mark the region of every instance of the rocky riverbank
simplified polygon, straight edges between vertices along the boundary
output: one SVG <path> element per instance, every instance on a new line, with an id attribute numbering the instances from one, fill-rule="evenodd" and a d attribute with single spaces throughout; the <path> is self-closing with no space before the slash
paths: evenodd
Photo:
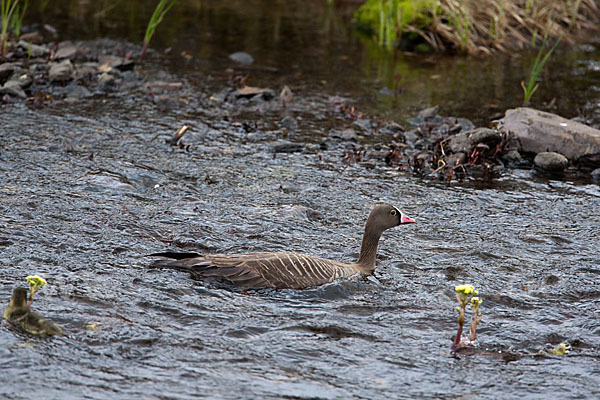
<path id="1" fill-rule="evenodd" d="M 501 120 L 491 122 L 490 127 L 476 127 L 469 119 L 439 116 L 437 107 L 426 108 L 410 121 L 411 128 L 407 129 L 391 121 L 377 121 L 358 112 L 344 99 L 331 97 L 326 111 L 322 104 L 298 105 L 303 100 L 295 97 L 287 86 L 277 95 L 280 89 L 260 88 L 247 85 L 248 74 L 238 74 L 235 67 L 248 65 L 231 57 L 232 67 L 225 71 L 221 88 L 217 93 L 205 94 L 194 104 L 181 104 L 180 97 L 192 98 L 190 85 L 162 71 L 152 76 L 145 74 L 135 60 L 141 48 L 131 44 L 106 40 L 87 42 L 62 41 L 56 44 L 35 43 L 21 40 L 14 44 L 0 65 L 0 98 L 2 103 L 24 102 L 34 108 L 56 101 L 76 102 L 95 97 L 129 94 L 139 91 L 150 96 L 155 106 L 166 112 L 179 107 L 209 107 L 215 109 L 213 116 L 231 120 L 233 127 L 252 142 L 270 141 L 273 153 L 307 152 L 314 153 L 333 152 L 339 154 L 343 163 L 357 163 L 369 168 L 381 165 L 425 177 L 451 181 L 465 179 L 495 179 L 507 168 L 527 168 L 558 176 L 566 174 L 581 177 L 600 177 L 600 131 L 574 120 L 568 120 L 557 115 L 527 108 L 509 109 Z M 335 114 L 338 120 L 317 145 L 289 139 L 288 133 L 302 129 L 302 121 L 296 116 L 306 112 L 316 115 Z M 261 126 L 274 125 L 268 134 L 261 134 Z M 241 114 L 255 116 L 239 123 Z M 259 119 L 277 119 L 259 124 Z"/>

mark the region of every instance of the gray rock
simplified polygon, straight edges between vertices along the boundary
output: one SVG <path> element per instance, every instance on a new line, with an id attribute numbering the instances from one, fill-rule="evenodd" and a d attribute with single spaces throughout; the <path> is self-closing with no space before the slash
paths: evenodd
<path id="1" fill-rule="evenodd" d="M 466 132 L 457 134 L 451 137 L 448 146 L 451 152 L 456 153 L 462 152 L 468 154 L 472 152 L 476 145 L 482 144 L 492 148 L 502 141 L 502 136 L 499 132 L 488 128 L 477 128 Z"/>
<path id="2" fill-rule="evenodd" d="M 594 180 L 599 180 L 600 182 L 600 168 L 597 168 L 591 172 L 591 175 Z"/>
<path id="3" fill-rule="evenodd" d="M 357 142 L 358 140 L 358 136 L 354 128 L 347 128 L 341 131 L 337 130 L 331 130 L 328 137 L 333 138 L 340 139 L 344 141 L 352 141 Z"/>
<path id="4" fill-rule="evenodd" d="M 281 141 L 277 143 L 275 143 L 272 147 L 272 151 L 276 153 L 291 153 L 300 152 L 304 150 L 304 146 L 302 144 L 298 143 L 294 143 L 287 141 Z"/>
<path id="5" fill-rule="evenodd" d="M 24 33 L 20 35 L 20 39 L 26 42 L 29 42 L 38 45 L 42 44 L 44 41 L 44 37 L 39 32 L 35 31 L 35 32 Z"/>
<path id="6" fill-rule="evenodd" d="M 503 158 L 510 162 L 520 163 L 523 162 L 523 159 L 520 153 L 516 150 L 510 150 L 505 154 Z"/>
<path id="7" fill-rule="evenodd" d="M 465 153 L 461 152 L 453 154 L 452 154 L 447 157 L 446 158 L 446 163 L 452 167 L 456 166 L 460 164 L 464 164 L 467 158 Z"/>
<path id="8" fill-rule="evenodd" d="M 358 136 L 354 128 L 345 128 L 341 133 L 340 138 L 345 141 L 358 141 Z"/>
<path id="9" fill-rule="evenodd" d="M 427 120 L 435 117 L 438 113 L 439 109 L 439 105 L 435 105 L 437 106 L 430 107 L 422 110 L 418 113 L 417 118 L 419 118 L 423 120 Z"/>
<path id="10" fill-rule="evenodd" d="M 295 118 L 289 115 L 283 118 L 280 122 L 280 126 L 286 129 L 291 130 L 295 130 L 298 126 L 298 124 Z"/>
<path id="11" fill-rule="evenodd" d="M 21 40 L 16 44 L 25 51 L 29 58 L 45 57 L 49 54 L 49 50 L 46 46 L 42 46 L 38 45 Z"/>
<path id="12" fill-rule="evenodd" d="M 108 73 L 102 73 L 98 78 L 98 89 L 102 91 L 110 91 L 114 89 L 116 84 L 116 81 L 114 76 Z"/>
<path id="13" fill-rule="evenodd" d="M 93 94 L 84 86 L 78 85 L 73 83 L 65 87 L 65 94 L 68 99 L 74 99 L 87 98 L 93 96 Z"/>
<path id="14" fill-rule="evenodd" d="M 145 88 L 153 92 L 161 93 L 171 91 L 180 91 L 183 87 L 183 82 L 172 82 L 160 81 L 156 80 L 158 81 L 153 81 L 145 83 Z"/>
<path id="15" fill-rule="evenodd" d="M 21 87 L 18 82 L 14 81 L 8 81 L 1 87 L 0 88 L 0 94 L 7 94 L 14 97 L 18 97 L 24 99 L 27 97 L 24 91 Z"/>
<path id="16" fill-rule="evenodd" d="M 229 57 L 231 60 L 244 65 L 249 65 L 253 63 L 254 61 L 253 57 L 249 54 L 245 52 L 236 52 L 231 54 L 230 53 Z"/>
<path id="17" fill-rule="evenodd" d="M 56 60 L 69 59 L 73 59 L 77 53 L 77 47 L 69 42 L 63 42 L 59 44 L 59 48 L 55 55 Z"/>
<path id="18" fill-rule="evenodd" d="M 591 168 L 600 167 L 600 164 L 594 165 L 600 157 L 593 157 L 600 154 L 600 131 L 583 124 L 549 113 L 529 108 L 518 108 L 507 111 L 501 123 L 500 131 L 509 132 L 513 135 L 511 144 L 520 151 L 529 153 L 558 152 L 573 162 L 583 158 Z"/>
<path id="19" fill-rule="evenodd" d="M 110 72 L 112 68 L 121 71 L 130 71 L 134 69 L 135 63 L 133 60 L 121 57 L 110 55 L 101 55 L 97 57 L 100 64 L 101 64 L 99 68 L 100 72 Z"/>
<path id="20" fill-rule="evenodd" d="M 49 77 L 50 81 L 55 82 L 57 81 L 62 82 L 71 80 L 73 75 L 74 69 L 73 65 L 70 60 L 67 59 L 59 63 L 52 63 L 49 72 Z"/>
<path id="21" fill-rule="evenodd" d="M 569 162 L 567 158 L 563 155 L 555 152 L 542 152 L 538 153 L 534 159 L 535 166 L 544 170 L 554 172 L 560 172 L 564 171 L 567 167 Z"/>
<path id="22" fill-rule="evenodd" d="M 75 67 L 74 79 L 77 80 L 89 79 L 95 76 L 97 72 L 97 69 L 92 66 L 86 65 L 77 64 Z"/>
<path id="23" fill-rule="evenodd" d="M 18 65 L 14 63 L 7 62 L 5 63 L 0 64 L 0 83 L 4 82 L 12 75 L 15 70 L 15 69 L 19 67 Z"/>
<path id="24" fill-rule="evenodd" d="M 29 74 L 24 71 L 20 71 L 17 73 L 13 74 L 9 80 L 5 83 L 11 82 L 15 82 L 18 85 L 23 89 L 29 88 L 28 87 L 32 84 L 33 80 L 33 79 Z"/>

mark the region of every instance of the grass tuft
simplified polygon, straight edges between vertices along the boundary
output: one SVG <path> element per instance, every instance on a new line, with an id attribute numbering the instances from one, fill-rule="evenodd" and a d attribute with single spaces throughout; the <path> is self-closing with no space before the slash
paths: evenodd
<path id="1" fill-rule="evenodd" d="M 143 48 L 142 52 L 140 56 L 140 62 L 144 59 L 147 49 L 156 29 L 163 19 L 166 14 L 175 3 L 178 0 L 160 0 L 156 6 L 152 15 L 148 23 L 144 38 L 143 44 Z"/>

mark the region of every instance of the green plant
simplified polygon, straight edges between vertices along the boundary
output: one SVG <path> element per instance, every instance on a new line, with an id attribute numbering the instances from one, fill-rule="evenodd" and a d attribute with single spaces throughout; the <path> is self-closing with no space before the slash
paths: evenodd
<path id="1" fill-rule="evenodd" d="M 175 3 L 178 0 L 160 0 L 156 6 L 152 15 L 148 23 L 144 38 L 142 52 L 140 56 L 140 61 L 143 61 L 143 57 L 144 58 L 151 39 L 154 34 L 156 29 L 161 22 L 166 14 Z"/>
<path id="2" fill-rule="evenodd" d="M 25 13 L 28 7 L 29 0 L 25 0 L 22 7 L 19 5 L 16 9 L 12 16 L 11 20 L 10 25 L 12 29 L 14 36 L 18 38 L 20 35 L 20 31 Z"/>
<path id="3" fill-rule="evenodd" d="M 3 57 L 6 53 L 7 35 L 8 28 L 11 21 L 12 16 L 16 9 L 19 2 L 19 0 L 0 0 L 0 16 L 2 27 L 1 25 L 0 42 L 0 53 Z"/>
<path id="4" fill-rule="evenodd" d="M 560 36 L 552 47 L 548 51 L 545 55 L 544 52 L 549 36 L 550 31 L 553 25 L 552 23 L 547 30 L 529 75 L 527 86 L 524 81 L 521 81 L 521 86 L 524 93 L 524 105 L 528 105 L 531 98 L 539 86 L 537 82 L 539 76 L 541 72 L 551 55 L 562 39 L 563 36 Z"/>

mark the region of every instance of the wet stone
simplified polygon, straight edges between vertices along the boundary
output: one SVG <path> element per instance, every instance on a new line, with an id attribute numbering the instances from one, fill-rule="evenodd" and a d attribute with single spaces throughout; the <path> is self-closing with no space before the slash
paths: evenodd
<path id="1" fill-rule="evenodd" d="M 114 89 L 116 85 L 116 81 L 114 76 L 108 73 L 102 73 L 98 78 L 98 89 L 101 91 L 110 91 Z"/>
<path id="2" fill-rule="evenodd" d="M 27 88 L 31 85 L 33 81 L 32 77 L 28 74 L 23 72 L 19 72 L 14 74 L 5 82 L 5 86 L 14 86 L 16 85 L 23 89 Z"/>
<path id="3" fill-rule="evenodd" d="M 266 88 L 262 88 L 246 86 L 245 87 L 235 90 L 229 93 L 226 98 L 229 101 L 233 100 L 252 99 L 254 102 L 260 99 L 265 101 L 269 101 L 275 98 L 276 94 L 273 90 Z"/>
<path id="4" fill-rule="evenodd" d="M 544 170 L 554 172 L 560 172 L 567 168 L 568 164 L 568 159 L 561 154 L 554 152 L 542 152 L 538 153 L 534 159 L 535 166 Z"/>
<path id="5" fill-rule="evenodd" d="M 272 148 L 273 152 L 278 153 L 288 153 L 301 152 L 304 150 L 304 146 L 302 144 L 289 142 L 290 141 L 282 141 L 273 145 Z"/>
<path id="6" fill-rule="evenodd" d="M 356 132 L 353 128 L 346 128 L 348 129 L 344 129 L 341 133 L 340 138 L 345 141 L 358 141 L 358 136 Z"/>
<path id="7" fill-rule="evenodd" d="M 20 39 L 26 42 L 27 42 L 38 45 L 42 44 L 44 41 L 44 37 L 39 32 L 35 31 L 33 32 L 24 33 L 20 35 Z"/>
<path id="8" fill-rule="evenodd" d="M 245 52 L 236 52 L 229 55 L 229 59 L 243 65 L 249 65 L 253 63 L 254 61 L 253 57 L 249 54 Z"/>
<path id="9" fill-rule="evenodd" d="M 22 40 L 18 41 L 18 45 L 30 58 L 45 57 L 49 54 L 49 50 L 47 47 L 38 45 Z"/>
<path id="10" fill-rule="evenodd" d="M 158 108 L 162 112 L 167 112 L 177 108 L 179 104 L 178 98 L 170 95 L 166 95 L 162 94 L 164 95 L 159 95 L 153 96 L 153 102 Z"/>
<path id="11" fill-rule="evenodd" d="M 77 52 L 77 47 L 69 42 L 70 43 L 66 43 L 64 42 L 59 44 L 59 48 L 57 52 L 56 53 L 55 57 L 57 60 L 68 59 L 74 59 Z"/>
<path id="12" fill-rule="evenodd" d="M 102 55 L 98 57 L 98 60 L 101 65 L 100 72 L 110 72 L 111 69 L 116 69 L 120 71 L 132 71 L 136 63 L 132 60 L 123 58 L 111 55 Z"/>
<path id="13" fill-rule="evenodd" d="M 289 130 L 293 130 L 297 128 L 298 124 L 295 118 L 291 116 L 287 115 L 289 116 L 285 116 L 280 122 L 281 127 Z"/>
<path id="14" fill-rule="evenodd" d="M 73 65 L 70 60 L 65 60 L 65 61 L 58 63 L 51 64 L 49 72 L 49 79 L 54 82 L 58 81 L 62 82 L 66 81 L 71 80 L 73 75 L 74 69 Z"/>
<path id="15" fill-rule="evenodd" d="M 594 180 L 600 181 L 600 168 L 597 168 L 591 172 L 591 175 Z"/>
<path id="16" fill-rule="evenodd" d="M 464 164 L 466 160 L 466 154 L 462 152 L 461 152 L 449 155 L 446 159 L 447 164 L 451 166 L 456 166 L 462 164 Z"/>
<path id="17" fill-rule="evenodd" d="M 455 153 L 462 152 L 467 153 L 471 153 L 478 144 L 484 144 L 491 148 L 499 143 L 502 138 L 500 133 L 494 130 L 487 128 L 477 128 L 466 132 L 457 134 L 450 139 L 449 146 L 450 150 Z"/>
<path id="18" fill-rule="evenodd" d="M 506 111 L 502 124 L 501 130 L 512 133 L 512 144 L 521 151 L 529 153 L 558 152 L 574 162 L 584 158 L 588 167 L 595 168 L 600 165 L 594 165 L 594 155 L 600 155 L 600 130 L 588 126 L 562 117 L 554 114 L 529 108 L 518 108 Z"/>
<path id="19" fill-rule="evenodd" d="M 8 62 L 0 64 L 0 83 L 4 82 L 12 75 L 16 68 L 18 68 L 17 64 Z"/>
<path id="20" fill-rule="evenodd" d="M 0 94 L 6 94 L 11 96 L 20 98 L 24 99 L 27 97 L 24 91 L 21 87 L 18 82 L 14 81 L 7 81 L 0 89 Z"/>
<path id="21" fill-rule="evenodd" d="M 71 84 L 63 88 L 66 90 L 64 91 L 66 98 L 74 100 L 84 98 L 88 98 L 94 95 L 84 86 L 79 85 L 75 84 Z"/>
<path id="22" fill-rule="evenodd" d="M 146 89 L 157 92 L 176 91 L 180 90 L 183 86 L 183 82 L 174 82 L 156 81 L 152 81 L 154 82 L 149 82 L 145 84 Z"/>
<path id="23" fill-rule="evenodd" d="M 425 121 L 429 119 L 434 118 L 438 113 L 439 109 L 439 105 L 435 105 L 437 106 L 430 107 L 422 110 L 418 113 L 417 118 L 421 119 Z"/>

